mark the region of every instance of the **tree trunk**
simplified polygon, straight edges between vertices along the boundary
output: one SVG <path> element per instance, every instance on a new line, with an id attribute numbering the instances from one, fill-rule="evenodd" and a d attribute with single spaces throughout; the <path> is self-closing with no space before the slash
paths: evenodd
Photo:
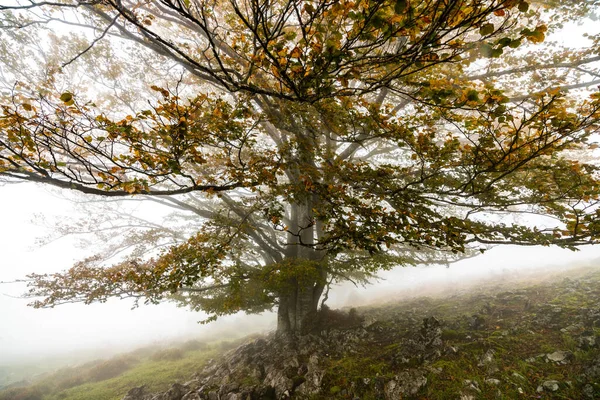
<path id="1" fill-rule="evenodd" d="M 302 334 L 309 333 L 315 325 L 319 300 L 324 290 L 324 285 L 319 283 L 303 287 L 296 282 L 292 283 L 293 290 L 289 294 L 281 296 L 279 300 L 278 313 L 278 322 L 277 331 L 280 333 L 287 333 L 296 332 Z"/>

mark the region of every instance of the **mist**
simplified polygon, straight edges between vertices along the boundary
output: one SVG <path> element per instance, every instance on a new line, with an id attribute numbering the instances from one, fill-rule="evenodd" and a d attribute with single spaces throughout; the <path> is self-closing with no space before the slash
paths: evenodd
<path id="1" fill-rule="evenodd" d="M 2 322 L 0 326 L 0 365 L 21 364 L 82 353 L 89 357 L 102 357 L 154 343 L 161 343 L 199 336 L 208 341 L 275 329 L 276 315 L 271 313 L 250 316 L 242 314 L 226 317 L 207 325 L 198 324 L 206 316 L 177 307 L 172 303 L 145 305 L 132 309 L 134 303 L 129 300 L 112 300 L 102 304 L 67 304 L 51 309 L 35 309 L 26 306 L 31 299 L 20 298 L 27 290 L 23 283 L 0 284 L 0 306 Z M 544 278 L 550 273 L 595 264 L 600 255 L 600 248 L 588 246 L 576 252 L 550 247 L 533 247 L 503 246 L 494 248 L 482 255 L 461 261 L 451 265 L 407 267 L 381 272 L 378 279 L 363 287 L 347 283 L 332 287 L 327 304 L 333 308 L 365 305 L 424 295 L 451 294 L 483 280 L 502 282 L 523 278 Z M 73 203 L 53 190 L 32 184 L 8 184 L 0 187 L 1 209 L 0 249 L 2 256 L 0 267 L 0 281 L 8 282 L 24 278 L 27 273 L 52 273 L 68 268 L 76 261 L 90 255 L 94 249 L 76 247 L 76 238 L 66 236 L 43 246 L 36 244 L 38 239 L 51 235 L 52 227 L 41 226 L 32 222 L 37 213 L 48 217 L 73 218 L 78 214 Z"/>

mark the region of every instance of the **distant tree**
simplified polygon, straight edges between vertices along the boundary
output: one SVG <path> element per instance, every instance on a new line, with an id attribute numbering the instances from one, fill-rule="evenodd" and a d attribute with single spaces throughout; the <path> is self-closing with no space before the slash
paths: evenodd
<path id="1" fill-rule="evenodd" d="M 599 126 L 600 93 L 591 90 L 599 84 L 600 36 L 589 36 L 583 48 L 571 49 L 544 42 L 546 34 L 598 12 L 599 1 L 576 0 L 565 2 L 506 0 L 145 0 L 49 1 L 18 0 L 2 7 L 2 76 L 5 87 L 0 120 L 0 175 L 6 179 L 39 182 L 106 198 L 132 197 L 165 203 L 195 216 L 192 225 L 182 221 L 179 237 L 176 224 L 169 227 L 170 245 L 149 255 L 139 251 L 109 266 L 99 256 L 91 257 L 60 273 L 28 276 L 35 307 L 50 307 L 67 302 L 102 302 L 111 297 L 132 297 L 154 303 L 174 296 L 182 304 L 215 316 L 241 311 L 258 312 L 277 306 L 279 331 L 304 331 L 314 319 L 320 300 L 330 282 L 359 279 L 396 266 L 453 259 L 485 250 L 490 244 L 555 245 L 572 249 L 599 241 L 598 167 L 591 156 Z M 159 243 L 163 233 L 159 226 L 133 238 L 123 237 L 126 243 Z"/>

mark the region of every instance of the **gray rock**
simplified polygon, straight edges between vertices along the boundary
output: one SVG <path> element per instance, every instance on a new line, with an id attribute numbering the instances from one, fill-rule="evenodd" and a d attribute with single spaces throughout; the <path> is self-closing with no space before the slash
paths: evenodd
<path id="1" fill-rule="evenodd" d="M 441 338 L 442 334 L 441 323 L 434 317 L 424 318 L 422 327 L 420 331 L 420 340 L 426 348 L 431 348 L 440 347 L 442 344 L 442 340 Z"/>
<path id="2" fill-rule="evenodd" d="M 386 400 L 395 400 L 403 398 L 407 396 L 413 396 L 417 394 L 421 388 L 427 384 L 427 379 L 422 371 L 418 370 L 407 370 L 409 371 L 404 371 L 397 375 L 390 381 L 384 385 L 384 396 Z"/>
<path id="3" fill-rule="evenodd" d="M 217 392 L 215 391 L 211 391 L 207 393 L 208 400 L 219 400 L 219 397 Z"/>
<path id="4" fill-rule="evenodd" d="M 560 331 L 563 333 L 573 333 L 581 330 L 584 328 L 583 324 L 579 323 L 575 324 L 573 324 L 561 329 Z"/>
<path id="5" fill-rule="evenodd" d="M 552 362 L 560 364 L 568 364 L 574 357 L 573 353 L 572 353 L 568 351 L 556 351 L 556 352 L 548 354 L 546 354 L 546 359 L 550 362 Z"/>
<path id="6" fill-rule="evenodd" d="M 147 394 L 145 389 L 145 385 L 142 386 L 136 387 L 135 387 L 129 390 L 123 399 L 124 400 L 150 400 L 154 397 L 153 396 L 152 394 Z"/>
<path id="7" fill-rule="evenodd" d="M 488 374 L 493 374 L 498 371 L 498 369 L 496 361 L 494 356 L 496 352 L 492 349 L 488 349 L 481 357 L 479 360 L 478 365 L 480 367 L 484 367 L 486 370 Z"/>
<path id="8" fill-rule="evenodd" d="M 486 383 L 490 385 L 496 386 L 500 384 L 502 382 L 498 379 L 493 378 L 489 378 L 485 380 Z"/>
<path id="9" fill-rule="evenodd" d="M 481 393 L 481 390 L 477 381 L 467 379 L 463 381 L 463 384 L 468 390 L 473 391 L 479 393 Z"/>
<path id="10" fill-rule="evenodd" d="M 512 376 L 520 380 L 525 381 L 527 380 L 527 378 L 520 374 L 516 372 L 514 372 L 513 371 Z"/>
<path id="11" fill-rule="evenodd" d="M 183 396 L 181 400 L 202 400 L 199 393 L 195 391 L 192 391 Z"/>
<path id="12" fill-rule="evenodd" d="M 485 320 L 482 316 L 478 315 L 473 315 L 469 320 L 469 325 L 470 329 L 475 330 L 479 330 L 484 328 L 485 324 Z"/>
<path id="13" fill-rule="evenodd" d="M 582 394 L 585 399 L 595 399 L 594 388 L 591 384 L 586 384 L 583 388 L 582 390 Z"/>
<path id="14" fill-rule="evenodd" d="M 537 392 L 541 392 L 545 391 L 556 392 L 559 388 L 559 382 L 555 380 L 547 380 L 549 381 L 545 381 L 537 388 Z"/>
<path id="15" fill-rule="evenodd" d="M 268 373 L 264 381 L 267 385 L 273 387 L 275 391 L 277 398 L 284 398 L 289 397 L 289 393 L 293 389 L 294 385 L 293 380 L 284 375 L 282 371 L 277 371 L 275 370 Z M 288 395 L 285 394 L 288 393 Z"/>
<path id="16" fill-rule="evenodd" d="M 584 350 L 588 350 L 596 347 L 597 344 L 595 336 L 583 336 L 578 339 L 578 347 Z"/>

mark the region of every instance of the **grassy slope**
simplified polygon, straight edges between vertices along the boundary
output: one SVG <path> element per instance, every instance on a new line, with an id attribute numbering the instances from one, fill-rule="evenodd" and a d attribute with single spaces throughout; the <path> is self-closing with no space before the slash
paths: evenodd
<path id="1" fill-rule="evenodd" d="M 135 386 L 146 385 L 147 389 L 152 392 L 165 390 L 174 382 L 184 383 L 210 359 L 216 357 L 226 349 L 236 346 L 238 342 L 225 342 L 205 347 L 200 349 L 188 348 L 200 346 L 188 346 L 184 344 L 179 348 L 164 349 L 152 348 L 144 348 L 106 360 L 96 360 L 80 366 L 61 369 L 40 379 L 30 386 L 6 389 L 0 392 L 0 400 L 120 400 L 128 390 Z"/>
<path id="2" fill-rule="evenodd" d="M 585 321 L 586 310 L 600 310 L 600 269 L 569 271 L 568 278 L 559 274 L 541 285 L 524 282 L 498 285 L 489 283 L 465 293 L 443 298 L 420 298 L 361 310 L 362 314 L 376 320 L 385 333 L 374 342 L 364 347 L 361 353 L 330 360 L 323 395 L 314 398 L 348 398 L 342 390 L 366 378 L 385 381 L 402 371 L 414 367 L 423 367 L 420 363 L 398 362 L 399 337 L 415 337 L 415 331 L 424 317 L 434 316 L 443 322 L 442 338 L 446 352 L 439 358 L 425 365 L 427 384 L 415 397 L 421 399 L 456 399 L 463 395 L 471 395 L 476 399 L 513 399 L 520 398 L 553 399 L 583 399 L 582 386 L 591 382 L 596 397 L 600 397 L 600 382 L 583 381 L 581 376 L 589 362 L 600 357 L 600 346 L 583 350 L 577 345 L 580 336 L 594 336 L 600 345 L 600 321 Z M 570 351 L 574 358 L 565 364 L 549 362 L 542 356 L 557 351 Z M 557 392 L 538 391 L 538 387 L 550 379 L 560 382 Z M 494 360 L 491 364 L 484 364 L 480 361 L 490 350 Z M 381 397 L 367 392 L 360 397 L 364 400 Z M 390 331 L 399 332 L 397 336 L 388 335 Z"/>
<path id="3" fill-rule="evenodd" d="M 194 371 L 199 371 L 205 362 L 210 358 L 215 355 L 215 351 L 194 351 L 186 353 L 183 359 L 168 361 L 155 361 L 149 360 L 140 363 L 116 377 L 98 382 L 85 383 L 44 397 L 45 400 L 120 400 L 127 391 L 134 386 L 145 385 L 150 392 L 166 390 L 173 382 L 186 382 Z"/>
<path id="4" fill-rule="evenodd" d="M 475 289 L 441 298 L 424 297 L 360 309 L 360 313 L 380 326 L 382 334 L 363 346 L 359 353 L 328 359 L 322 398 L 348 398 L 349 392 L 345 389 L 366 379 L 385 381 L 412 365 L 398 359 L 400 338 L 413 336 L 425 317 L 434 316 L 443 322 L 444 355 L 425 365 L 428 383 L 416 397 L 431 399 L 455 399 L 468 392 L 478 399 L 512 399 L 516 398 L 581 399 L 581 373 L 589 361 L 600 356 L 600 348 L 582 349 L 577 344 L 578 337 L 593 335 L 600 344 L 600 328 L 585 320 L 585 311 L 600 308 L 600 269 L 569 271 L 570 280 L 565 275 L 552 277 L 542 284 L 528 282 L 478 285 Z M 164 390 L 174 382 L 185 382 L 211 358 L 217 358 L 222 351 L 236 344 L 232 342 L 221 346 L 214 345 L 204 349 L 182 344 L 178 350 L 166 351 L 143 349 L 108 360 L 62 370 L 46 377 L 29 387 L 0 392 L 0 400 L 120 400 L 129 388 L 145 384 L 151 392 Z M 564 365 L 545 361 L 537 356 L 559 351 L 571 351 L 574 358 Z M 538 385 L 547 380 L 559 381 L 559 391 L 551 393 L 537 392 Z M 494 365 L 481 365 L 480 359 L 489 351 L 494 351 Z M 366 391 L 361 399 L 377 398 Z M 478 389 L 468 388 L 467 379 Z M 600 384 L 593 389 L 600 395 Z"/>

